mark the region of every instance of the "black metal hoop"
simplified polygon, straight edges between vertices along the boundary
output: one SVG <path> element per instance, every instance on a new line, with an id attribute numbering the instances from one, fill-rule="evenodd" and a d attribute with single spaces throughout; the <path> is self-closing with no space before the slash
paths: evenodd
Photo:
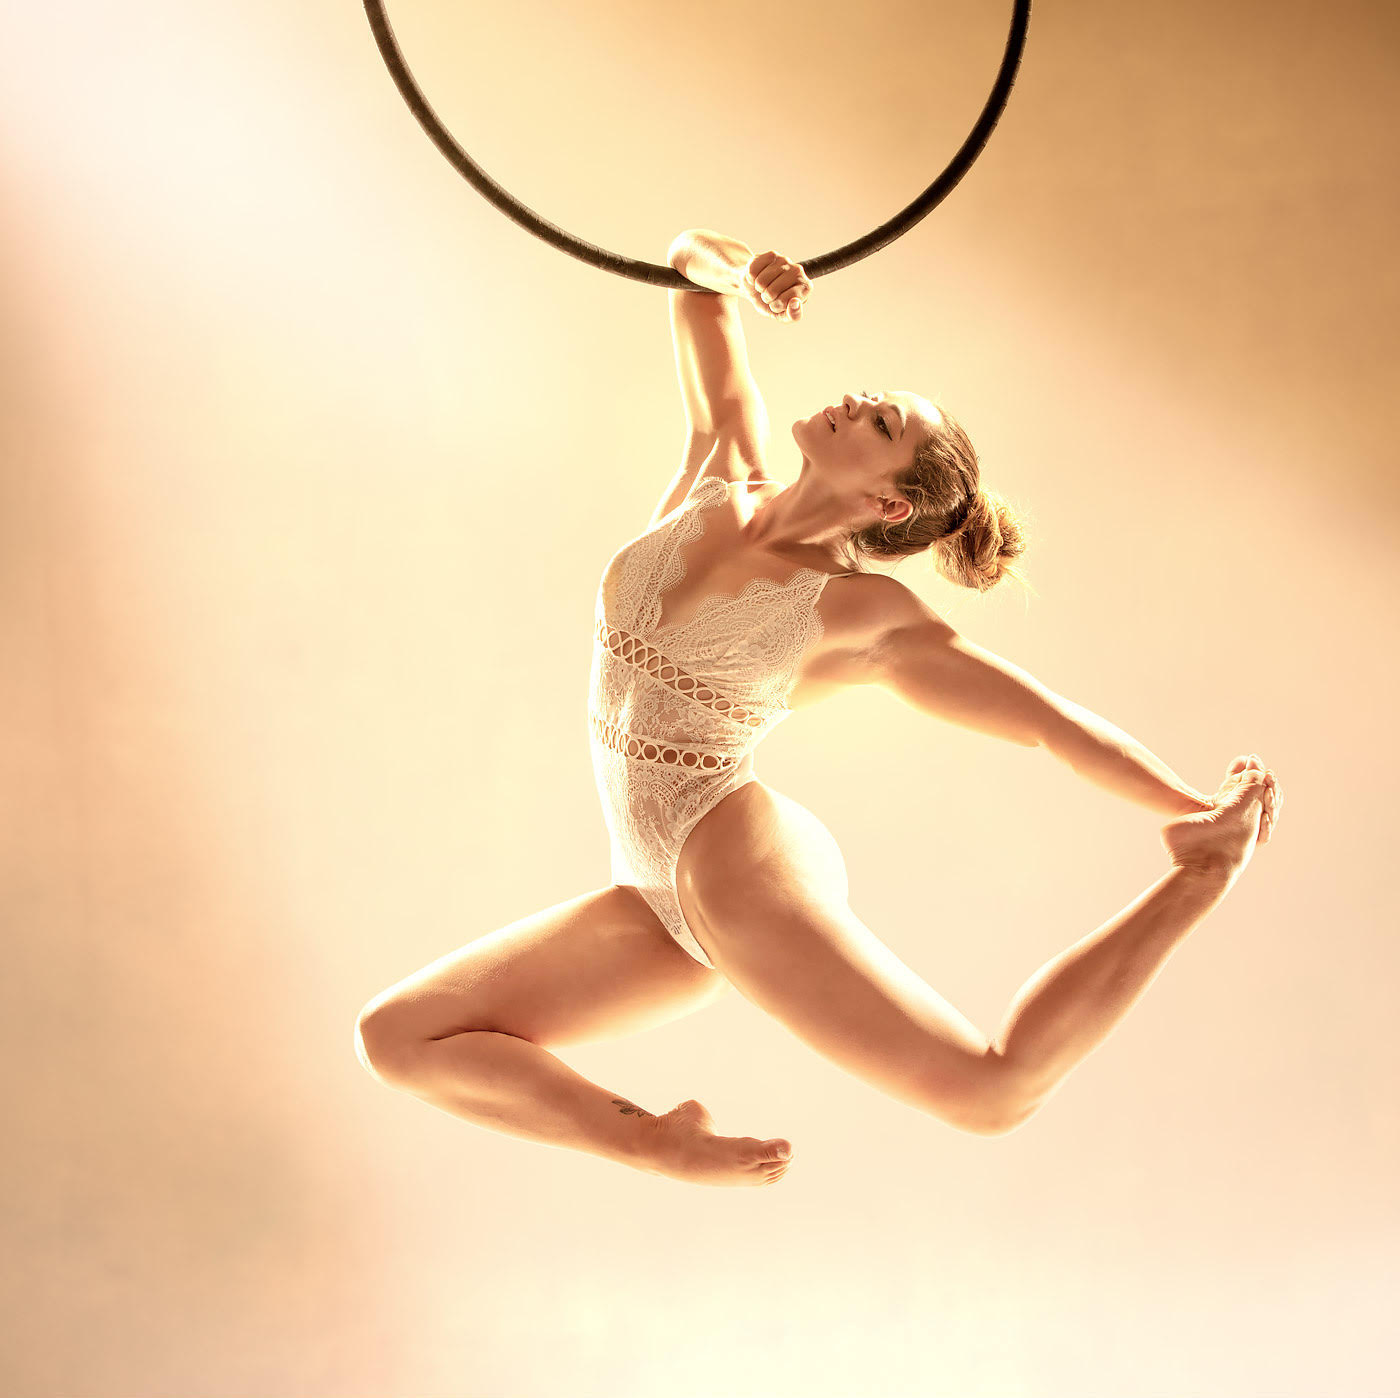
<path id="1" fill-rule="evenodd" d="M 654 285 L 677 289 L 704 290 L 671 267 L 631 259 L 580 239 L 539 216 L 498 184 L 461 148 L 431 108 L 406 65 L 386 15 L 383 0 L 363 0 L 376 43 L 402 97 L 434 143 L 461 174 L 484 198 L 522 227 L 558 249 L 605 271 Z M 908 206 L 866 235 L 834 251 L 799 263 L 809 278 L 825 275 L 854 263 L 894 241 L 920 222 L 952 191 L 980 155 L 1005 108 L 1019 68 L 1029 24 L 1030 0 L 1014 0 L 1012 21 L 1000 68 L 991 92 L 974 127 L 943 172 Z"/>

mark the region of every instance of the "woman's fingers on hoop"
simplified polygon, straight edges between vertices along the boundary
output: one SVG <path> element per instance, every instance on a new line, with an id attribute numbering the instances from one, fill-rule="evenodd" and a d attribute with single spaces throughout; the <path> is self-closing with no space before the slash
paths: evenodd
<path id="1" fill-rule="evenodd" d="M 811 292 L 811 284 L 800 266 L 785 263 L 780 265 L 787 268 L 766 284 L 764 289 L 774 312 L 778 314 L 790 313 L 795 310 L 799 312 Z"/>
<path id="2" fill-rule="evenodd" d="M 744 278 L 745 290 L 758 307 L 767 309 L 768 295 L 765 289 L 765 284 L 776 276 L 776 269 L 780 261 L 776 253 L 770 252 L 756 254 L 745 269 Z"/>
<path id="3" fill-rule="evenodd" d="M 782 318 L 800 319 L 803 304 L 811 292 L 811 283 L 800 265 L 769 250 L 751 260 L 745 276 L 753 288 L 751 294 L 757 305 Z"/>
<path id="4" fill-rule="evenodd" d="M 755 281 L 778 261 L 781 260 L 776 252 L 770 250 L 754 255 L 747 267 L 746 274 Z"/>

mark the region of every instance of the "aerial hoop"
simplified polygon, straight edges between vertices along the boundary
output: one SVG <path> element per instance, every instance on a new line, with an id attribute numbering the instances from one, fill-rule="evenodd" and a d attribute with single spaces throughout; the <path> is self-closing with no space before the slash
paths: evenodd
<path id="1" fill-rule="evenodd" d="M 363 0 L 374 38 L 402 97 L 434 143 L 461 174 L 486 199 L 508 217 L 544 241 L 574 257 L 612 273 L 662 287 L 705 291 L 673 268 L 628 258 L 580 239 L 539 216 L 498 184 L 461 148 L 431 108 L 406 65 L 385 13 L 383 0 Z M 991 92 L 974 127 L 943 172 L 908 206 L 866 235 L 827 254 L 800 262 L 808 279 L 839 270 L 875 252 L 906 233 L 932 211 L 960 181 L 982 151 L 1005 109 L 1018 71 L 1028 28 L 1031 0 L 1014 0 L 1012 21 L 1000 68 Z"/>

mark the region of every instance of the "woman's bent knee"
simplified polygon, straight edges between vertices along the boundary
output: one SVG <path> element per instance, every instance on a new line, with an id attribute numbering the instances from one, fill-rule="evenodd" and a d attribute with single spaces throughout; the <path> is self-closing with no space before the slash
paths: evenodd
<path id="1" fill-rule="evenodd" d="M 1033 1115 L 1037 1104 L 1023 1088 L 1018 1076 L 1007 1063 L 992 1051 L 978 1061 L 976 1073 L 954 1090 L 944 1080 L 928 1089 L 927 1111 L 958 1130 L 981 1136 L 1002 1136 L 1010 1133 Z"/>

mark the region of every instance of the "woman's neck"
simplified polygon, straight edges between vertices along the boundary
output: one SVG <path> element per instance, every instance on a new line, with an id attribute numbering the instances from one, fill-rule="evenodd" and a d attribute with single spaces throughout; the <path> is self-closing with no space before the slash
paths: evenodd
<path id="1" fill-rule="evenodd" d="M 844 566 L 843 546 L 852 529 L 850 503 L 833 494 L 804 474 L 795 482 L 772 493 L 758 504 L 752 517 L 739 531 L 745 544 L 780 555 L 818 552 L 833 566 Z"/>

